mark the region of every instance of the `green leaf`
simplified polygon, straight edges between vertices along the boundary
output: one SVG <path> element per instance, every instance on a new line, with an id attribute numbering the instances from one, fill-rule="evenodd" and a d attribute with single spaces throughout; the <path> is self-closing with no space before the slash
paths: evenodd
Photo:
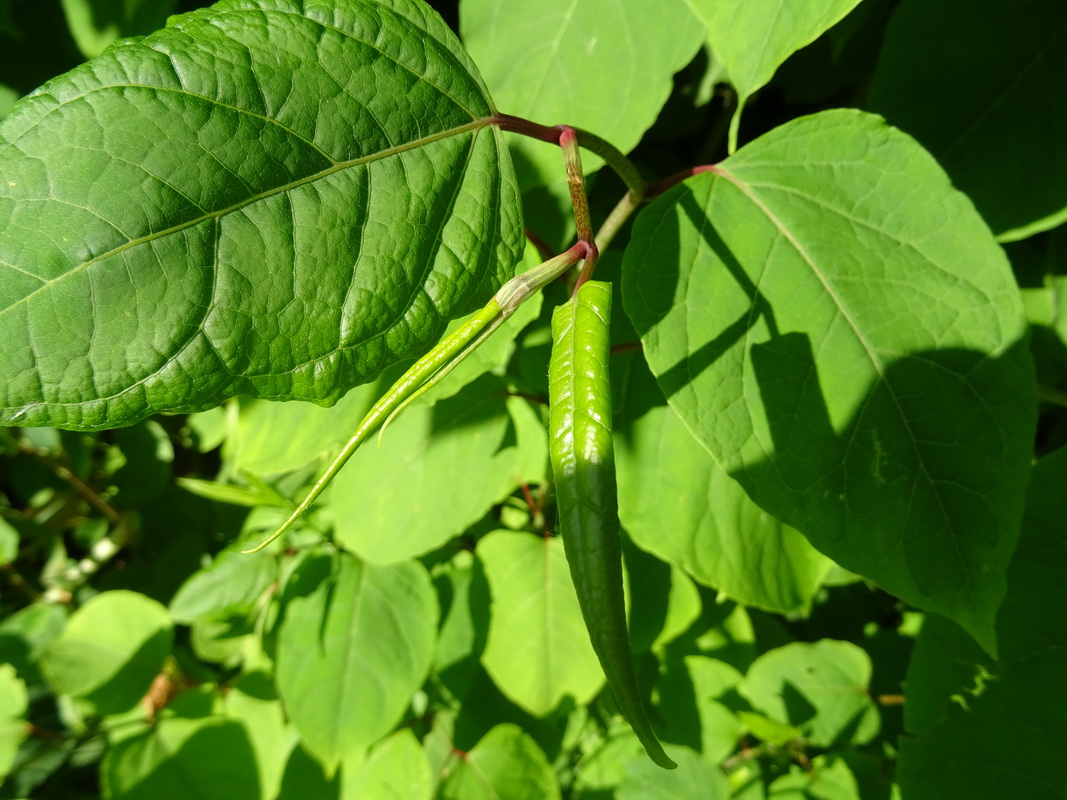
<path id="1" fill-rule="evenodd" d="M 701 28 L 681 0 L 660 0 L 648 3 L 618 2 L 614 0 L 546 0 L 536 3 L 465 0 L 460 5 L 461 35 L 502 111 L 548 124 L 564 124 L 588 129 L 627 153 L 653 123 L 671 91 L 673 74 L 687 64 L 701 46 Z M 538 142 L 518 140 L 513 143 L 523 190 L 560 181 L 563 161 L 558 149 Z M 587 173 L 597 169 L 603 162 L 591 155 L 582 158 Z"/>
<path id="2" fill-rule="evenodd" d="M 879 730 L 879 714 L 868 693 L 872 662 L 865 651 L 849 642 L 824 639 L 814 643 L 795 642 L 769 651 L 755 660 L 737 689 L 754 707 L 774 720 L 800 728 L 813 746 L 825 748 L 846 743 L 862 744 L 871 740 Z"/>
<path id="3" fill-rule="evenodd" d="M 305 746 L 331 773 L 347 754 L 365 747 L 387 733 L 399 720 L 413 692 L 423 683 L 432 661 L 438 609 L 428 573 L 414 561 L 387 567 L 366 564 L 343 552 L 333 557 L 333 574 L 306 593 L 288 599 L 278 635 L 277 660 L 277 685 L 291 722 L 300 733 Z"/>
<path id="4" fill-rule="evenodd" d="M 626 767 L 627 777 L 614 794 L 617 800 L 727 800 L 731 795 L 726 777 L 717 765 L 689 749 L 671 747 L 668 754 L 679 764 L 676 770 L 664 771 L 647 759 L 636 759 L 629 762 Z"/>
<path id="5" fill-rule="evenodd" d="M 63 606 L 47 603 L 36 603 L 8 616 L 0 622 L 0 663 L 10 664 L 15 668 L 20 678 L 28 683 L 42 680 L 37 665 L 38 660 L 47 648 L 62 632 L 69 617 L 69 611 Z"/>
<path id="6" fill-rule="evenodd" d="M 737 128 L 745 102 L 754 92 L 768 83 L 776 71 L 792 53 L 811 43 L 850 12 L 861 0 L 747 0 L 730 2 L 722 0 L 687 0 L 694 11 L 707 27 L 708 39 L 717 59 L 725 69 L 738 95 L 736 110 L 731 124 L 730 151 L 736 150 Z"/>
<path id="7" fill-rule="evenodd" d="M 795 765 L 790 768 L 789 774 L 775 779 L 769 787 L 768 800 L 862 800 L 856 779 L 843 759 L 838 757 L 817 756 L 805 769 Z"/>
<path id="8" fill-rule="evenodd" d="M 340 800 L 341 784 L 340 774 L 328 774 L 321 763 L 314 758 L 305 747 L 298 743 L 293 749 L 286 763 L 279 794 L 276 800 L 302 800 L 306 798 L 314 798 L 318 800 Z"/>
<path id="9" fill-rule="evenodd" d="M 527 402 L 518 398 L 506 399 L 504 383 L 492 376 L 484 376 L 455 395 L 432 406 L 414 405 L 386 429 L 379 446 L 372 441 L 357 451 L 330 487 L 329 497 L 338 541 L 369 561 L 389 564 L 423 554 L 459 535 L 532 474 L 538 474 L 546 460 L 547 441 L 542 422 Z"/>
<path id="10" fill-rule="evenodd" d="M 186 623 L 217 614 L 245 610 L 251 606 L 278 577 L 277 559 L 271 554 L 264 552 L 248 555 L 242 554 L 235 548 L 223 552 L 208 566 L 191 575 L 182 585 L 170 603 L 170 613 L 175 622 Z"/>
<path id="11" fill-rule="evenodd" d="M 1067 762 L 1059 755 L 1067 750 L 1067 686 L 1062 677 L 1067 668 L 1067 587 L 1062 578 L 1067 567 L 1067 517 L 1063 513 L 1063 488 L 1067 480 L 1067 449 L 1062 449 L 1037 463 L 1031 480 L 1022 534 L 1008 573 L 1009 590 L 998 618 L 998 633 L 1001 644 L 999 664 L 990 664 L 972 650 L 958 645 L 959 633 L 945 637 L 946 621 L 936 629 L 924 625 L 907 678 L 908 703 L 914 689 L 919 698 L 941 693 L 941 712 L 906 716 L 908 726 L 916 735 L 902 738 L 898 776 L 903 796 L 915 800 L 931 800 L 954 796 L 983 800 L 1013 796 L 1036 800 L 1060 798 L 1067 783 Z M 964 689 L 949 701 L 943 663 L 956 664 L 957 675 L 968 677 Z M 921 649 L 942 648 L 941 657 L 918 660 Z M 940 641 L 927 641 L 933 633 Z"/>
<path id="12" fill-rule="evenodd" d="M 426 753 L 410 729 L 404 729 L 392 735 L 373 751 L 369 759 L 350 775 L 347 768 L 342 777 L 342 797 L 354 800 L 428 800 L 433 797 L 433 779 Z"/>
<path id="13" fill-rule="evenodd" d="M 86 700 L 101 714 L 121 713 L 135 707 L 159 672 L 171 650 L 173 635 L 169 614 L 161 604 L 136 592 L 121 590 L 99 593 L 74 613 L 60 636 L 48 646 L 41 658 L 41 668 L 56 693 Z"/>
<path id="14" fill-rule="evenodd" d="M 286 723 L 281 703 L 278 699 L 271 679 L 265 673 L 255 672 L 242 675 L 224 696 L 226 715 L 243 724 L 252 747 L 258 772 L 262 800 L 275 800 L 280 788 L 284 767 L 295 744 L 295 738 Z"/>
<path id="15" fill-rule="evenodd" d="M 20 745 L 30 732 L 29 724 L 25 718 L 28 707 L 28 696 L 24 682 L 18 678 L 12 664 L 0 664 L 0 779 L 6 776 L 15 760 Z"/>
<path id="16" fill-rule="evenodd" d="M 624 527 L 638 545 L 682 568 L 699 581 L 744 604 L 780 613 L 808 605 L 831 562 L 814 549 L 802 535 L 766 513 L 750 500 L 745 491 L 718 466 L 705 448 L 691 435 L 679 417 L 664 401 L 642 360 L 635 358 L 626 387 L 630 401 L 626 408 L 640 408 L 641 415 L 616 424 L 616 459 L 619 483 L 619 514 Z"/>
<path id="17" fill-rule="evenodd" d="M 502 724 L 494 727 L 467 753 L 460 757 L 442 786 L 439 796 L 444 800 L 496 800 L 501 797 L 510 800 L 558 800 L 561 795 L 556 775 L 540 747 L 516 725 Z"/>
<path id="18" fill-rule="evenodd" d="M 17 558 L 20 538 L 19 532 L 4 519 L 0 517 L 0 565 L 4 565 L 9 564 Z"/>
<path id="19" fill-rule="evenodd" d="M 469 550 L 461 550 L 445 567 L 434 575 L 434 583 L 438 590 L 443 617 L 435 652 L 434 671 L 456 697 L 467 697 L 479 669 L 480 659 L 487 639 L 490 617 L 490 593 L 487 580 L 481 565 Z"/>
<path id="20" fill-rule="evenodd" d="M 745 729 L 736 712 L 737 699 L 736 690 L 742 679 L 742 674 L 732 666 L 716 659 L 703 656 L 684 656 L 680 670 L 677 662 L 669 661 L 667 672 L 659 682 L 660 710 L 664 720 L 662 731 L 664 740 L 686 745 L 700 751 L 705 758 L 714 763 L 719 763 L 733 752 Z"/>
<path id="21" fill-rule="evenodd" d="M 176 4 L 175 0 L 61 0 L 70 30 L 80 51 L 88 58 L 95 58 L 117 39 L 121 37 L 147 34 L 162 26 Z"/>
<path id="22" fill-rule="evenodd" d="M 1007 7 L 999 0 L 947 0 L 935 3 L 907 0 L 899 5 L 886 32 L 870 92 L 870 106 L 921 141 L 947 170 L 955 185 L 971 197 L 993 231 L 1004 241 L 1022 238 L 1067 222 L 1067 128 L 1049 121 L 1067 116 L 1067 100 L 1062 89 L 1062 78 L 1067 72 L 1067 21 L 1061 0 L 1018 0 Z"/>
<path id="23" fill-rule="evenodd" d="M 494 107 L 471 62 L 441 19 L 416 0 L 338 5 L 326 0 L 225 0 L 213 7 L 172 19 L 170 27 L 141 41 L 126 41 L 22 100 L 0 126 L 0 336 L 0 422 L 90 429 L 130 424 L 158 410 L 202 410 L 236 394 L 330 403 L 393 363 L 422 353 L 454 318 L 480 305 L 511 273 L 521 251 L 520 207 L 509 158 L 498 130 L 486 125 Z"/>
<path id="24" fill-rule="evenodd" d="M 701 601 L 698 589 L 683 569 L 667 564 L 633 545 L 629 538 L 623 537 L 623 550 L 625 574 L 629 591 L 628 624 L 631 649 L 635 654 L 661 648 L 684 633 L 700 617 Z"/>
<path id="25" fill-rule="evenodd" d="M 254 798 L 260 796 L 260 786 L 254 754 L 245 727 L 239 722 L 216 716 L 204 716 L 197 718 L 164 718 L 145 732 L 113 743 L 104 760 L 101 771 L 105 797 L 111 800 L 188 800 L 194 796 L 198 800 L 231 800 L 235 798 Z"/>
<path id="26" fill-rule="evenodd" d="M 624 306 L 642 337 L 646 358 L 669 402 L 692 433 L 762 508 L 803 533 L 825 554 L 912 604 L 951 616 L 992 652 L 994 615 L 1004 591 L 1004 569 L 1017 535 L 1034 431 L 1034 378 L 1019 295 L 1008 262 L 971 206 L 917 143 L 875 117 L 852 111 L 834 111 L 792 121 L 752 143 L 722 164 L 666 193 L 640 215 L 624 263 Z"/>
<path id="27" fill-rule="evenodd" d="M 589 640 L 580 610 L 561 540 L 499 530 L 479 541 L 476 554 L 484 566 L 492 597 L 492 615 L 482 663 L 501 691 L 517 704 L 535 716 L 546 716 L 569 694 L 579 704 L 588 703 L 604 684 L 604 676 Z"/>

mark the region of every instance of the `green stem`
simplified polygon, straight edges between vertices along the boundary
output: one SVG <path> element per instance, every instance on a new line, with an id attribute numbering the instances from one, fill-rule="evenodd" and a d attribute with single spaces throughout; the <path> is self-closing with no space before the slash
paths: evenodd
<path id="1" fill-rule="evenodd" d="M 616 147 L 609 142 L 594 134 L 582 129 L 574 129 L 577 134 L 579 145 L 589 151 L 602 158 L 612 170 L 616 172 L 626 185 L 630 192 L 638 198 L 638 205 L 643 197 L 647 185 L 632 161 Z"/>

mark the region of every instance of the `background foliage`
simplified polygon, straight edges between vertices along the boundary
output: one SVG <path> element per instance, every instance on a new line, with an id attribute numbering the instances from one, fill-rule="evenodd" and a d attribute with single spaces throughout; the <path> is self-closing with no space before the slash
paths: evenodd
<path id="1" fill-rule="evenodd" d="M 0 429 L 0 798 L 545 798 L 936 799 L 1061 798 L 1067 781 L 1063 548 L 1067 369 L 1065 132 L 1061 119 L 1067 16 L 1058 0 L 712 2 L 461 2 L 433 4 L 462 38 L 500 111 L 589 128 L 630 153 L 649 178 L 720 160 L 722 164 L 658 198 L 604 255 L 598 274 L 619 286 L 611 368 L 631 636 L 656 727 L 680 769 L 669 774 L 651 764 L 618 713 L 586 636 L 555 526 L 545 438 L 549 314 L 567 289 L 553 284 L 438 390 L 391 425 L 381 447 L 360 450 L 312 513 L 280 544 L 250 557 L 237 552 L 269 532 L 403 364 L 348 392 L 332 407 L 239 398 L 202 413 L 153 416 L 127 428 L 89 433 L 30 427 Z M 0 0 L 0 115 L 39 84 L 99 54 L 118 36 L 146 34 L 199 3 Z M 527 227 L 559 250 L 574 236 L 558 150 L 509 137 Z M 594 215 L 603 219 L 624 188 L 604 169 L 589 179 Z M 498 253 L 515 253 L 503 222 Z M 432 339 L 445 318 L 411 336 Z M 849 108 L 880 113 L 902 132 Z M 844 325 L 841 307 L 862 309 Z"/>

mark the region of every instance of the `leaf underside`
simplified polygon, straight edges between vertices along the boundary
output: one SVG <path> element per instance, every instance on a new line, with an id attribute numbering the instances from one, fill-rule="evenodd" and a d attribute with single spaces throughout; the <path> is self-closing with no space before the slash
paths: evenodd
<path id="1" fill-rule="evenodd" d="M 494 109 L 475 68 L 443 21 L 412 0 L 335 4 L 321 0 L 230 1 L 171 20 L 170 27 L 143 40 L 126 40 L 20 102 L 0 130 L 0 423 L 91 429 L 127 425 L 157 411 L 202 410 L 236 394 L 331 403 L 387 366 L 427 349 L 451 319 L 479 305 L 509 274 L 521 251 L 521 211 L 509 157 L 497 129 L 484 126 Z"/>

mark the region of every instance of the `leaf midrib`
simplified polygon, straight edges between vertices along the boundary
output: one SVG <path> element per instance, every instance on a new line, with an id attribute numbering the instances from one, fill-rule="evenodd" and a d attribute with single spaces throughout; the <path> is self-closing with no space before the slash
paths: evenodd
<path id="1" fill-rule="evenodd" d="M 450 137 L 477 130 L 491 123 L 492 117 L 484 117 L 468 123 L 355 159 L 339 162 L 314 174 L 286 183 L 249 197 L 220 210 L 209 212 L 177 225 L 134 239 L 92 258 L 57 276 L 46 281 L 39 287 L 0 311 L 0 317 L 28 302 L 54 285 L 128 249 L 169 236 L 210 220 L 218 220 L 227 215 L 260 201 L 295 189 L 349 168 L 360 166 L 409 151 Z"/>
<path id="2" fill-rule="evenodd" d="M 881 360 L 842 300 L 814 260 L 793 233 L 757 195 L 746 182 L 734 176 L 717 164 L 711 171 L 717 176 L 730 182 L 764 215 L 787 240 L 815 275 L 853 332 L 857 340 L 865 350 L 872 365 L 890 397 L 905 428 L 921 473 L 927 484 L 932 487 L 938 484 L 930 473 L 909 420 L 891 384 L 887 381 Z M 975 583 L 967 577 L 973 571 L 967 568 L 966 560 L 960 551 L 956 534 L 948 537 L 956 553 L 966 586 L 967 594 L 973 598 L 975 594 Z M 944 505 L 940 493 L 932 491 L 943 518 L 949 526 L 950 534 L 955 534 L 955 529 L 950 522 L 951 517 Z M 909 580 L 918 588 L 909 570 Z"/>

